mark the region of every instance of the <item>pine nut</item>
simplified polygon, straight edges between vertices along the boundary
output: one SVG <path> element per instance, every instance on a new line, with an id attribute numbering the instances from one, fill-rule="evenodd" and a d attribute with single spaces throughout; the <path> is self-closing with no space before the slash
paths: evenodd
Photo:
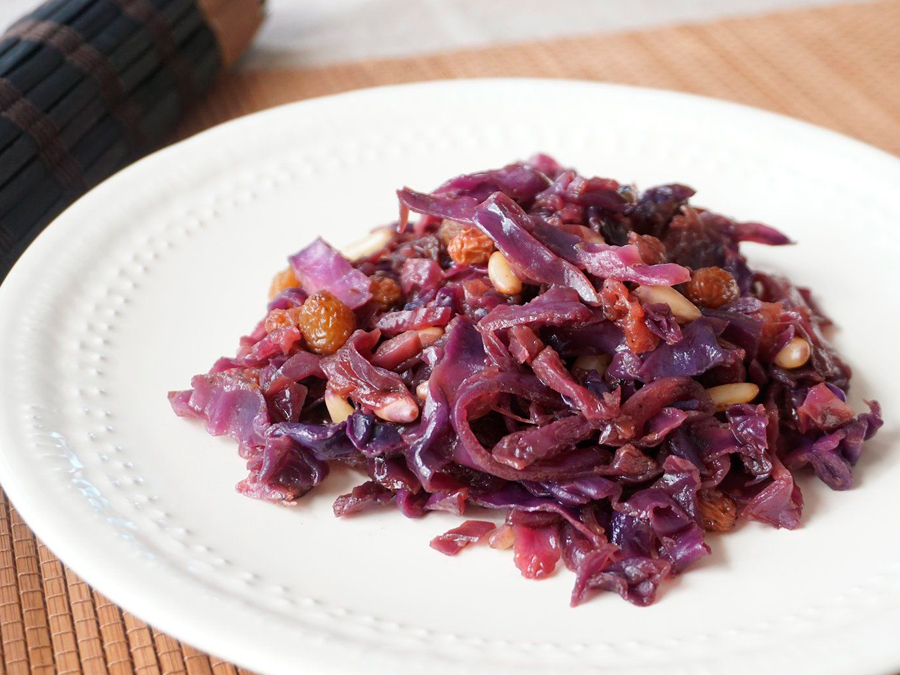
<path id="1" fill-rule="evenodd" d="M 338 424 L 345 421 L 354 411 L 353 406 L 343 397 L 331 390 L 326 388 L 324 399 L 326 407 L 333 423 Z"/>
<path id="2" fill-rule="evenodd" d="M 578 235 L 583 240 L 588 243 L 592 243 L 605 244 L 606 242 L 602 235 L 586 226 L 573 224 L 566 226 L 567 231 Z"/>
<path id="3" fill-rule="evenodd" d="M 721 385 L 709 388 L 707 391 L 716 407 L 717 412 L 724 411 L 728 406 L 751 402 L 759 393 L 759 387 L 755 384 L 747 382 L 735 383 Z"/>
<path id="4" fill-rule="evenodd" d="M 431 345 L 444 335 L 444 329 L 441 327 L 429 327 L 416 330 L 423 348 Z"/>
<path id="5" fill-rule="evenodd" d="M 495 251 L 491 256 L 488 262 L 488 275 L 495 288 L 501 293 L 507 295 L 514 295 L 522 292 L 522 282 L 512 271 L 506 259 L 501 252 Z"/>
<path id="6" fill-rule="evenodd" d="M 426 400 L 428 393 L 429 388 L 429 384 L 427 380 L 419 383 L 416 388 L 416 396 L 422 401 Z"/>
<path id="7" fill-rule="evenodd" d="M 691 321 L 702 316 L 701 310 L 682 294 L 670 287 L 664 286 L 638 286 L 633 292 L 646 304 L 667 304 L 676 318 L 685 321 Z"/>
<path id="8" fill-rule="evenodd" d="M 392 228 L 388 227 L 383 227 L 375 230 L 365 237 L 340 249 L 340 253 L 349 260 L 355 260 L 372 255 L 380 250 L 391 241 L 394 235 Z"/>
<path id="9" fill-rule="evenodd" d="M 379 408 L 373 410 L 374 414 L 385 421 L 399 423 L 406 423 L 414 421 L 419 416 L 419 407 L 406 395 L 394 400 Z"/>
<path id="10" fill-rule="evenodd" d="M 584 227 L 583 239 L 587 242 L 592 243 L 605 244 L 606 242 L 602 235 L 589 228 Z"/>
<path id="11" fill-rule="evenodd" d="M 512 547 L 514 543 L 515 537 L 513 529 L 508 524 L 503 524 L 493 531 L 489 536 L 488 542 L 490 547 L 496 549 L 508 549 Z"/>
<path id="12" fill-rule="evenodd" d="M 584 355 L 577 357 L 573 365 L 575 367 L 587 371 L 595 370 L 599 375 L 603 375 L 611 362 L 611 357 L 606 354 L 599 354 L 595 355 Z"/>
<path id="13" fill-rule="evenodd" d="M 778 353 L 774 359 L 774 363 L 778 366 L 785 369 L 793 369 L 798 368 L 806 364 L 810 357 L 811 351 L 810 344 L 803 338 L 798 336 L 791 339 Z"/>

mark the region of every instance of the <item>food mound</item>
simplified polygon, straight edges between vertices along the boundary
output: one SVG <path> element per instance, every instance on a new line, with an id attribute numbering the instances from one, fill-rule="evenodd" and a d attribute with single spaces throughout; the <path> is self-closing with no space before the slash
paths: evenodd
<path id="1" fill-rule="evenodd" d="M 852 372 L 822 335 L 830 323 L 806 291 L 785 279 L 750 269 L 738 246 L 745 241 L 774 245 L 791 243 L 782 233 L 760 223 L 740 222 L 688 204 L 694 190 L 674 183 L 639 191 L 610 179 L 586 178 L 540 154 L 527 162 L 453 178 L 429 194 L 400 189 L 400 221 L 340 253 L 319 238 L 294 256 L 273 281 L 267 313 L 232 358 L 223 358 L 169 399 L 177 415 L 203 419 L 209 433 L 233 437 L 250 473 L 236 488 L 249 497 L 291 503 L 325 480 L 332 462 L 347 464 L 368 478 L 333 504 L 338 517 L 393 503 L 407 518 L 438 510 L 461 515 L 472 506 L 505 511 L 504 524 L 472 519 L 431 541 L 433 547 L 449 556 L 478 541 L 513 550 L 515 564 L 527 578 L 546 578 L 561 561 L 576 574 L 573 606 L 598 590 L 613 591 L 638 606 L 653 603 L 660 583 L 709 553 L 705 532 L 729 531 L 740 518 L 791 529 L 798 526 L 804 501 L 793 474 L 807 465 L 834 490 L 847 490 L 864 442 L 882 425 L 878 403 L 856 416 L 845 399 Z"/>

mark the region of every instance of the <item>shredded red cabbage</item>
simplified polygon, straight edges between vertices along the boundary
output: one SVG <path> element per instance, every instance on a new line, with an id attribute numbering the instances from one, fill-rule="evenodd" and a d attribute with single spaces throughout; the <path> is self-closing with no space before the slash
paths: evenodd
<path id="1" fill-rule="evenodd" d="M 609 179 L 581 177 L 544 154 L 523 163 L 453 178 L 430 193 L 400 190 L 401 216 L 388 243 L 351 262 L 320 239 L 289 259 L 297 285 L 277 290 L 265 319 L 242 342 L 236 358 L 224 358 L 169 399 L 177 415 L 202 419 L 210 434 L 232 436 L 250 469 L 237 491 L 253 497 L 291 504 L 327 478 L 331 462 L 345 463 L 367 478 L 333 505 L 338 517 L 394 503 L 409 518 L 437 510 L 461 515 L 473 506 L 505 512 L 504 524 L 472 519 L 433 540 L 431 546 L 449 556 L 489 538 L 492 548 L 512 548 L 515 564 L 526 578 L 541 579 L 553 573 L 560 561 L 575 573 L 574 606 L 599 590 L 612 591 L 638 606 L 653 603 L 661 583 L 709 553 L 706 532 L 730 530 L 741 517 L 793 530 L 800 522 L 803 500 L 793 476 L 806 466 L 835 491 L 849 488 L 864 443 L 883 424 L 878 403 L 856 416 L 846 401 L 851 371 L 824 337 L 830 323 L 809 295 L 785 279 L 752 270 L 738 248 L 742 240 L 778 246 L 790 243 L 780 232 L 759 223 L 743 223 L 688 205 L 694 190 L 674 183 L 640 192 Z M 326 292 L 354 311 L 356 329 L 333 354 L 308 352 L 303 311 L 308 297 Z M 323 316 L 318 329 L 329 330 L 334 317 Z M 419 214 L 414 227 L 406 228 L 410 214 Z"/>

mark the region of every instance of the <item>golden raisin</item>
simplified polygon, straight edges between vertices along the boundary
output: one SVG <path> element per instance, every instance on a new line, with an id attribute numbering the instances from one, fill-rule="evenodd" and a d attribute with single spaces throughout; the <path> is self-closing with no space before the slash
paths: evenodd
<path id="1" fill-rule="evenodd" d="M 736 507 L 734 501 L 717 489 L 709 489 L 698 492 L 698 504 L 701 523 L 705 530 L 723 532 L 734 528 L 736 517 Z"/>
<path id="2" fill-rule="evenodd" d="M 272 299 L 285 289 L 292 288 L 300 286 L 300 282 L 296 277 L 291 267 L 287 267 L 276 274 L 272 280 L 269 291 L 269 299 Z"/>
<path id="3" fill-rule="evenodd" d="M 666 250 L 662 241 L 656 237 L 649 235 L 641 235 L 631 231 L 628 236 L 628 242 L 636 246 L 642 259 L 646 264 L 650 265 L 667 263 L 668 261 Z"/>
<path id="4" fill-rule="evenodd" d="M 470 228 L 471 226 L 455 221 L 445 219 L 442 222 L 438 230 L 438 234 L 440 238 L 447 247 L 450 243 L 459 233 Z"/>
<path id="5" fill-rule="evenodd" d="M 451 259 L 458 264 L 475 265 L 483 265 L 487 263 L 494 250 L 494 243 L 489 237 L 476 228 L 467 228 L 458 233 L 447 245 L 448 253 Z"/>
<path id="6" fill-rule="evenodd" d="M 299 316 L 301 308 L 297 307 L 286 310 L 278 309 L 273 310 L 267 315 L 264 325 L 266 332 L 270 333 L 280 328 L 298 325 Z"/>
<path id="7" fill-rule="evenodd" d="M 370 291 L 375 302 L 385 308 L 389 308 L 400 304 L 403 300 L 403 293 L 398 283 L 389 277 L 381 276 L 375 276 L 370 278 Z"/>
<path id="8" fill-rule="evenodd" d="M 690 281 L 686 284 L 686 295 L 695 304 L 714 309 L 737 300 L 740 295 L 740 291 L 734 277 L 727 271 L 719 267 L 704 267 L 693 271 Z"/>
<path id="9" fill-rule="evenodd" d="M 356 328 L 356 319 L 352 310 L 339 299 L 329 292 L 322 290 L 306 300 L 301 308 L 298 319 L 298 325 L 308 348 L 313 353 L 326 355 L 334 353 L 341 348 Z"/>

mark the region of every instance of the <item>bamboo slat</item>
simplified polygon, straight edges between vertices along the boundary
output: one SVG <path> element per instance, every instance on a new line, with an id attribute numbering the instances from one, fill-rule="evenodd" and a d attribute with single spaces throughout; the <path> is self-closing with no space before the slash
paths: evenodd
<path id="1" fill-rule="evenodd" d="M 101 180 L 162 143 L 190 106 L 209 89 L 217 75 L 236 57 L 236 48 L 243 49 L 263 18 L 260 0 L 230 0 L 226 3 L 191 0 L 51 0 L 12 26 L 0 40 L 0 281 L 26 244 L 70 202 Z"/>

